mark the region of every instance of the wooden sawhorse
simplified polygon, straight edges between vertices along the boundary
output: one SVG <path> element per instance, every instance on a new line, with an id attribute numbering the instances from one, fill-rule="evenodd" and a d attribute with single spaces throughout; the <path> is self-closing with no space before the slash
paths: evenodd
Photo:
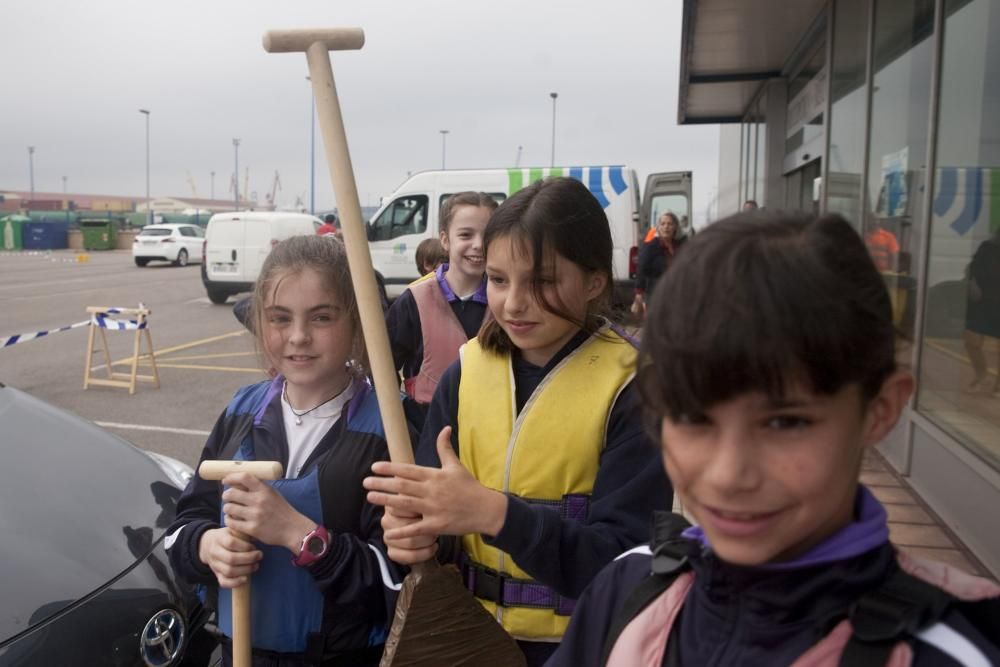
<path id="1" fill-rule="evenodd" d="M 85 391 L 90 385 L 99 385 L 128 388 L 130 395 L 134 394 L 137 380 L 152 382 L 157 389 L 160 385 L 148 322 L 151 311 L 140 304 L 140 308 L 119 308 L 91 306 L 85 310 L 92 316 L 88 336 L 88 348 L 86 356 L 84 386 Z M 115 330 L 134 330 L 135 334 L 130 373 L 114 372 L 105 330 L 109 328 Z M 93 378 L 92 358 L 95 351 L 95 330 L 99 331 L 102 344 L 107 372 L 107 378 Z M 137 374 L 141 343 L 145 339 L 149 358 L 152 365 L 152 375 L 141 375 Z"/>

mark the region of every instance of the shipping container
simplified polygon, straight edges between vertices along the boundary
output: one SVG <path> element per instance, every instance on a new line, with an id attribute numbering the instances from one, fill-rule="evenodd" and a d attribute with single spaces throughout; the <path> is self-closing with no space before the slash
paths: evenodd
<path id="1" fill-rule="evenodd" d="M 92 211 L 106 211 L 122 213 L 125 212 L 130 212 L 135 210 L 135 203 L 133 200 L 104 198 L 95 198 L 90 200 L 88 208 Z"/>
<path id="2" fill-rule="evenodd" d="M 64 209 L 64 204 L 62 200 L 29 200 L 24 202 L 24 206 L 30 210 L 45 211 L 56 211 Z"/>
<path id="3" fill-rule="evenodd" d="M 33 222 L 50 223 L 61 223 L 66 224 L 71 228 L 75 228 L 78 224 L 79 216 L 76 212 L 65 210 L 54 211 L 38 210 L 31 210 L 26 214 Z"/>

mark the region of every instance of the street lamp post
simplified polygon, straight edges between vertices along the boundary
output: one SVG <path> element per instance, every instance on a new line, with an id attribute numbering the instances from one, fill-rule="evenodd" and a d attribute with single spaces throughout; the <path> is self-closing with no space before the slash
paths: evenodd
<path id="1" fill-rule="evenodd" d="M 552 100 L 552 126 L 551 149 L 550 167 L 554 167 L 555 159 L 555 141 L 556 119 L 556 101 L 559 94 L 551 91 L 550 96 Z"/>
<path id="2" fill-rule="evenodd" d="M 440 130 L 442 138 L 442 169 L 445 169 L 446 161 L 446 137 L 448 133 L 449 135 L 450 130 Z"/>
<path id="3" fill-rule="evenodd" d="M 63 184 L 63 191 L 65 195 L 67 192 L 67 175 L 66 177 L 65 175 L 61 177 Z"/>
<path id="4" fill-rule="evenodd" d="M 31 200 L 35 199 L 34 198 L 35 187 L 34 185 L 33 162 L 33 155 L 35 150 L 35 146 L 28 146 L 29 164 L 29 180 Z"/>
<path id="5" fill-rule="evenodd" d="M 315 216 L 315 91 L 311 88 L 312 93 L 310 106 L 311 112 L 310 156 L 310 213 Z M 311 77 L 307 76 L 306 80 L 311 82 Z"/>
<path id="6" fill-rule="evenodd" d="M 150 191 L 150 111 L 146 109 L 139 109 L 139 112 L 145 116 L 146 134 L 146 205 L 147 209 L 146 213 L 147 225 L 153 224 Z"/>
<path id="7" fill-rule="evenodd" d="M 235 161 L 234 180 L 235 206 L 235 210 L 239 211 L 239 183 L 238 154 L 238 150 L 240 143 L 240 139 L 234 137 L 233 141 Z"/>

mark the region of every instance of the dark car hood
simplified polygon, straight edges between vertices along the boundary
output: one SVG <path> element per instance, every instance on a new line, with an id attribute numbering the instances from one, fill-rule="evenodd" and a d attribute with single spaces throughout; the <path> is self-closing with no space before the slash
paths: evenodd
<path id="1" fill-rule="evenodd" d="M 180 491 L 170 483 L 156 462 L 135 447 L 91 423 L 57 409 L 12 388 L 0 385 L 0 548 L 0 643 L 109 583 L 140 560 L 161 537 L 171 520 Z"/>

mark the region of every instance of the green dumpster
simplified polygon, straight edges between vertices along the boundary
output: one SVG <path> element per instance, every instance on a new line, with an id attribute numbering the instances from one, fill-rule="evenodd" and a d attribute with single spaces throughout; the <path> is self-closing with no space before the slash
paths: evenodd
<path id="1" fill-rule="evenodd" d="M 146 226 L 148 217 L 146 212 L 133 212 L 127 214 L 126 218 L 128 227 L 132 229 L 139 228 Z"/>
<path id="2" fill-rule="evenodd" d="M 11 215 L 0 219 L 0 249 L 9 251 L 12 250 L 19 250 L 23 248 L 23 226 L 26 222 L 30 222 L 30 218 L 18 215 Z"/>
<path id="3" fill-rule="evenodd" d="M 116 221 L 105 219 L 81 219 L 80 224 L 82 235 L 83 248 L 87 250 L 104 250 L 116 248 L 117 238 Z"/>

